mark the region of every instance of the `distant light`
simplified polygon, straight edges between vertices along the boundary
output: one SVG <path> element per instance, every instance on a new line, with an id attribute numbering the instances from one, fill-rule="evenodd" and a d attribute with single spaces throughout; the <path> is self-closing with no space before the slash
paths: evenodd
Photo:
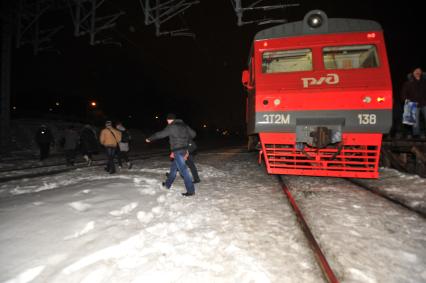
<path id="1" fill-rule="evenodd" d="M 385 101 L 385 97 L 377 97 L 377 102 L 379 102 L 380 103 Z"/>
<path id="2" fill-rule="evenodd" d="M 264 42 L 263 45 L 265 47 L 269 46 L 268 45 L 268 42 Z"/>
<path id="3" fill-rule="evenodd" d="M 13 106 L 13 110 L 16 110 L 18 108 L 15 106 Z"/>
<path id="4" fill-rule="evenodd" d="M 205 124 L 204 123 L 203 128 L 207 128 L 207 125 Z"/>
<path id="5" fill-rule="evenodd" d="M 217 128 L 216 131 L 219 132 L 221 130 Z"/>
<path id="6" fill-rule="evenodd" d="M 372 32 L 374 33 L 369 33 L 367 34 L 367 38 L 375 38 L 376 37 L 376 33 Z"/>
<path id="7" fill-rule="evenodd" d="M 56 102 L 55 105 L 58 106 L 61 104 L 58 102 Z"/>
<path id="8" fill-rule="evenodd" d="M 159 116 L 157 115 L 156 114 L 155 119 L 159 119 Z"/>
<path id="9" fill-rule="evenodd" d="M 90 104 L 92 107 L 96 107 L 97 105 L 96 101 L 92 101 Z"/>

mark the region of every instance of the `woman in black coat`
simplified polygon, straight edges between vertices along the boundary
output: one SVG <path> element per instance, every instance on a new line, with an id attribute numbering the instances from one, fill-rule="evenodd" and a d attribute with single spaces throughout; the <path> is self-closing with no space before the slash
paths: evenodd
<path id="1" fill-rule="evenodd" d="M 99 149 L 99 145 L 97 137 L 97 134 L 94 128 L 87 124 L 88 125 L 85 125 L 81 131 L 80 136 L 80 141 L 81 151 L 85 160 L 86 160 L 89 166 L 91 165 L 92 161 L 92 156 L 93 154 L 97 154 Z"/>

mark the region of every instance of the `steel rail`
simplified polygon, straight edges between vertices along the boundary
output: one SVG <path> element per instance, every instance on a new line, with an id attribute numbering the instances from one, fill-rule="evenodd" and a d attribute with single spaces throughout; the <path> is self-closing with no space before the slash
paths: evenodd
<path id="1" fill-rule="evenodd" d="M 330 266 L 319 245 L 315 239 L 308 225 L 305 220 L 303 215 L 296 202 L 288 187 L 285 183 L 281 176 L 278 176 L 278 180 L 292 207 L 297 217 L 299 223 L 314 253 L 316 260 L 320 267 L 327 282 L 332 283 L 337 283 L 339 282 L 336 276 Z"/>
<path id="2" fill-rule="evenodd" d="M 34 169 L 38 169 L 52 167 L 60 166 L 64 166 L 67 164 L 66 163 L 62 161 L 60 162 L 53 163 L 47 164 L 35 165 L 31 165 L 20 167 L 1 168 L 0 170 L 0 174 L 9 172 L 27 170 Z M 148 154 L 144 153 L 138 153 L 140 154 L 135 154 L 129 155 L 129 159 L 136 160 L 140 157 L 146 156 Z M 106 161 L 106 160 L 105 156 L 101 158 L 93 159 L 92 162 L 102 161 Z M 85 161 L 79 161 L 74 164 L 87 164 L 87 162 Z M 167 153 L 167 151 L 155 151 L 154 155 L 155 154 L 160 153 Z"/>
<path id="3" fill-rule="evenodd" d="M 408 210 L 412 212 L 414 212 L 420 215 L 421 217 L 426 218 L 426 215 L 425 211 L 420 210 L 410 206 L 395 198 L 393 198 L 385 193 L 379 190 L 364 184 L 363 184 L 355 179 L 347 178 L 346 179 L 346 180 L 360 188 L 364 190 L 368 191 L 373 194 L 383 198 L 391 202 Z"/>
<path id="4" fill-rule="evenodd" d="M 57 174 L 70 171 L 81 168 L 88 168 L 100 166 L 105 166 L 105 158 L 100 160 L 94 160 L 94 164 L 87 166 L 85 162 L 80 162 L 75 166 L 48 171 L 39 172 L 35 173 L 28 173 L 24 174 L 0 177 L 0 183 L 16 180 L 22 179 L 26 178 L 27 179 L 45 176 L 48 176 Z M 134 156 L 131 160 L 142 160 L 147 159 L 161 155 L 167 154 L 168 151 L 157 152 L 149 155 L 145 154 L 138 155 Z M 47 166 L 33 167 L 30 169 L 35 169 L 47 167 L 52 167 L 53 166 Z M 60 164 L 56 164 L 56 166 L 64 166 L 64 163 Z M 17 169 L 13 171 L 20 171 L 24 169 Z"/>

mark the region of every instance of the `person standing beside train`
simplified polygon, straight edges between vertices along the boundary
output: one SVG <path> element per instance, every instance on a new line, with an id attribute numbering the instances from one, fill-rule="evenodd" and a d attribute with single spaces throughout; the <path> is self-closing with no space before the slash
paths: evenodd
<path id="1" fill-rule="evenodd" d="M 408 100 L 417 103 L 417 108 L 415 116 L 416 120 L 412 127 L 412 133 L 414 137 L 418 137 L 420 135 L 420 139 L 426 139 L 426 125 L 423 125 L 423 130 L 421 134 L 421 121 L 420 113 L 422 113 L 423 118 L 426 123 L 426 74 L 424 74 L 421 68 L 417 66 L 408 76 L 408 80 L 404 84 L 402 90 L 402 101 Z"/>

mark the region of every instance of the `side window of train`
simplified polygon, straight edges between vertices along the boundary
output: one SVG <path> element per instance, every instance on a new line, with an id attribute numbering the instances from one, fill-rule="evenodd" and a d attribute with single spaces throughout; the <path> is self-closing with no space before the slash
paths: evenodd
<path id="1" fill-rule="evenodd" d="M 374 45 L 352 45 L 350 46 L 341 46 L 325 47 L 323 50 L 323 60 L 325 69 L 353 69 L 370 68 L 374 68 L 379 67 L 379 61 L 376 46 Z"/>
<path id="2" fill-rule="evenodd" d="M 262 73 L 284 73 L 288 72 L 309 71 L 313 69 L 312 56 L 312 49 L 295 49 L 293 50 L 267 51 L 262 53 Z"/>

